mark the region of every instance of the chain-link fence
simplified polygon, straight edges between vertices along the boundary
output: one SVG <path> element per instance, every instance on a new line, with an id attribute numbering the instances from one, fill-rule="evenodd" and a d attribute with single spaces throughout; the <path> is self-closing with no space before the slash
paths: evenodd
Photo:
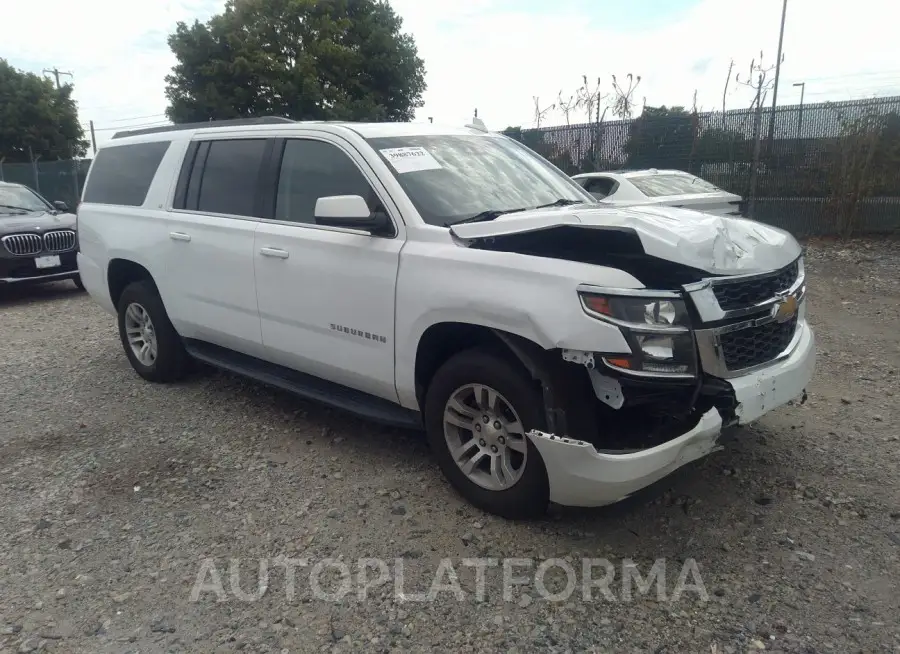
<path id="1" fill-rule="evenodd" d="M 725 189 L 753 200 L 753 217 L 783 227 L 800 236 L 810 235 L 891 232 L 900 229 L 900 96 L 847 102 L 784 106 L 776 108 L 773 121 L 771 108 L 698 113 L 677 108 L 646 107 L 639 118 L 532 129 L 509 128 L 504 132 L 526 144 L 569 173 L 650 168 L 683 170 L 700 176 Z"/>
<path id="2" fill-rule="evenodd" d="M 731 110 L 724 112 L 691 112 L 680 108 L 646 107 L 639 118 L 558 126 L 539 129 L 508 128 L 505 133 L 525 143 L 570 174 L 595 171 L 648 168 L 684 170 L 700 176 L 721 187 L 752 201 L 752 217 L 791 230 L 796 236 L 888 233 L 900 230 L 900 96 L 834 103 L 781 106 L 772 114 L 772 108 Z M 13 164 L 0 161 L 0 180 L 26 184 L 51 201 L 62 200 L 74 208 L 78 202 L 91 160 L 63 160 Z"/>
<path id="3" fill-rule="evenodd" d="M 0 181 L 19 183 L 30 187 L 51 202 L 59 200 L 66 202 L 73 211 L 77 206 L 90 164 L 90 160 L 74 160 L 40 161 L 32 163 L 7 163 L 0 161 Z"/>

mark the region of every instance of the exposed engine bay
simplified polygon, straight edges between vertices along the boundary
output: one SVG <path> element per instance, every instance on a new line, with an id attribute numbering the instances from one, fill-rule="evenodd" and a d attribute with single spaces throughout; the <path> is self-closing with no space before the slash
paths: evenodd
<path id="1" fill-rule="evenodd" d="M 676 290 L 685 284 L 693 283 L 710 276 L 709 272 L 647 254 L 636 231 L 629 228 L 607 228 L 589 229 L 572 225 L 562 225 L 545 229 L 497 236 L 476 240 L 469 246 L 476 249 L 519 253 L 524 255 L 573 261 L 614 268 L 627 272 L 649 288 L 664 290 Z"/>

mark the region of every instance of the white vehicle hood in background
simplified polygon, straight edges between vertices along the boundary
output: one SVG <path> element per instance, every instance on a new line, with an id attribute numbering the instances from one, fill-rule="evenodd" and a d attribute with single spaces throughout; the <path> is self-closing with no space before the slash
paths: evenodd
<path id="1" fill-rule="evenodd" d="M 733 218 L 668 206 L 606 207 L 588 204 L 575 206 L 507 214 L 492 221 L 456 225 L 450 228 L 452 234 L 461 239 L 482 239 L 564 227 L 596 229 L 633 230 L 638 236 L 647 255 L 678 263 L 718 275 L 750 274 L 775 270 L 788 265 L 800 255 L 800 246 L 790 234 L 780 229 L 744 218 Z"/>

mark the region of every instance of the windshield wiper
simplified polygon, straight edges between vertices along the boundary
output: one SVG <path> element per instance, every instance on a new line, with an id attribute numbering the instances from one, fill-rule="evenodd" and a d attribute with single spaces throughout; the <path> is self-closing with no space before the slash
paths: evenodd
<path id="1" fill-rule="evenodd" d="M 11 205 L 0 204 L 0 208 L 10 209 L 22 211 L 31 213 L 33 210 L 23 207 L 22 207 Z"/>
<path id="2" fill-rule="evenodd" d="M 553 202 L 531 208 L 524 207 L 506 210 L 486 210 L 478 213 L 472 216 L 455 221 L 450 221 L 444 224 L 445 227 L 461 224 L 492 221 L 502 215 L 506 214 L 559 206 L 566 206 L 574 204 L 583 204 L 582 201 L 573 200 L 561 198 Z"/>
<path id="3" fill-rule="evenodd" d="M 525 208 L 517 208 L 519 209 L 499 210 L 486 210 L 469 217 L 454 221 L 449 221 L 443 224 L 446 227 L 461 224 L 491 221 L 505 214 L 525 211 Z"/>
<path id="4" fill-rule="evenodd" d="M 561 198 L 553 202 L 535 207 L 537 209 L 547 208 L 561 206 L 567 206 L 575 204 L 580 204 L 585 203 L 582 201 Z"/>

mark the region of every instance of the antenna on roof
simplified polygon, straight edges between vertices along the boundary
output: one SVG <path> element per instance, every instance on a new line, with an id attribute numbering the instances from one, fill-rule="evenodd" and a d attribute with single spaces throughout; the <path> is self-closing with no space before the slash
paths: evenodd
<path id="1" fill-rule="evenodd" d="M 477 107 L 474 112 L 474 116 L 471 123 L 467 124 L 466 127 L 478 130 L 484 132 L 489 132 L 484 122 L 478 117 Z"/>

